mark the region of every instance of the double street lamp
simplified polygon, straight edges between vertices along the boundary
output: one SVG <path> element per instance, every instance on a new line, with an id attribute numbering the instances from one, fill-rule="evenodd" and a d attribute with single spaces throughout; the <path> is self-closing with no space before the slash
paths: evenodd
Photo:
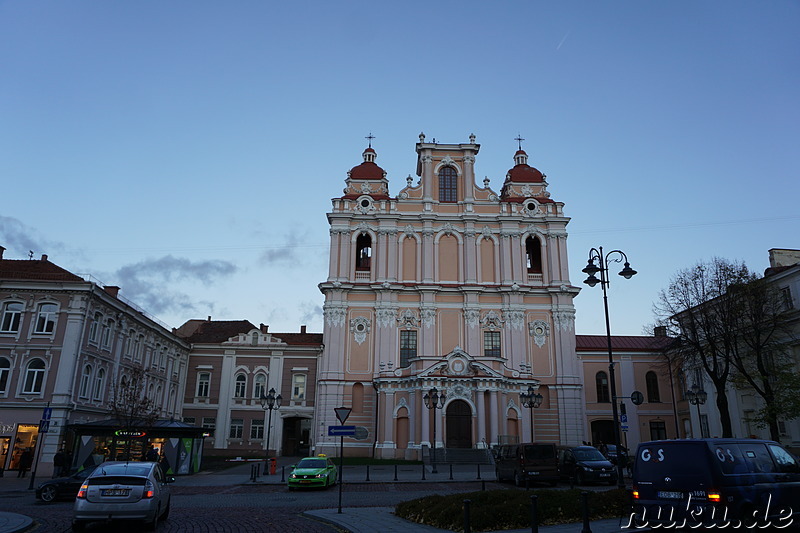
<path id="1" fill-rule="evenodd" d="M 522 392 L 520 395 L 520 399 L 524 407 L 529 409 L 530 421 L 530 442 L 534 443 L 533 415 L 533 409 L 541 406 L 543 399 L 543 395 L 535 391 L 532 386 L 528 386 L 527 392 Z"/>
<path id="2" fill-rule="evenodd" d="M 630 265 L 626 254 L 620 250 L 614 250 L 605 254 L 602 248 L 590 248 L 587 266 L 581 271 L 587 274 L 587 279 L 583 282 L 593 288 L 600 282 L 603 292 L 609 371 L 610 391 L 614 433 L 614 443 L 619 453 L 621 441 L 618 410 L 616 400 L 615 366 L 614 366 L 608 306 L 607 288 L 610 283 L 609 274 L 609 262 L 624 262 L 624 268 L 618 274 L 628 280 L 637 273 Z M 622 461 L 617 460 L 617 479 L 619 488 L 624 488 Z M 595 277 L 599 272 L 600 278 Z"/>
<path id="3" fill-rule="evenodd" d="M 260 400 L 263 409 L 268 411 L 268 418 L 266 438 L 266 451 L 267 461 L 269 458 L 269 447 L 270 439 L 271 421 L 272 411 L 280 408 L 282 400 L 282 397 L 279 393 L 276 397 L 275 388 L 271 388 L 268 394 L 264 395 L 262 389 Z"/>
<path id="4" fill-rule="evenodd" d="M 446 398 L 446 394 L 443 390 L 440 394 L 435 386 L 423 395 L 423 399 L 425 407 L 433 412 L 433 422 L 432 465 L 432 473 L 437 473 L 436 458 L 436 409 L 443 409 Z"/>
<path id="5" fill-rule="evenodd" d="M 702 422 L 700 409 L 700 405 L 704 405 L 707 399 L 708 393 L 701 388 L 696 382 L 690 389 L 686 391 L 685 395 L 690 404 L 697 406 L 698 418 L 698 425 L 700 428 L 700 437 L 704 438 L 702 427 Z"/>

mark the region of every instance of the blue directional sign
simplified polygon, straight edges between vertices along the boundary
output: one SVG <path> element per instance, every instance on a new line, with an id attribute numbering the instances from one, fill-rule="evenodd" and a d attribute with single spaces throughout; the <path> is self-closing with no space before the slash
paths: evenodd
<path id="1" fill-rule="evenodd" d="M 328 436 L 355 436 L 356 430 L 356 426 L 328 426 Z"/>
<path id="2" fill-rule="evenodd" d="M 51 407 L 45 407 L 43 411 L 42 420 L 49 420 L 51 419 L 52 409 Z"/>
<path id="3" fill-rule="evenodd" d="M 622 424 L 627 424 L 628 420 L 627 414 L 620 414 L 619 416 L 621 425 Z"/>

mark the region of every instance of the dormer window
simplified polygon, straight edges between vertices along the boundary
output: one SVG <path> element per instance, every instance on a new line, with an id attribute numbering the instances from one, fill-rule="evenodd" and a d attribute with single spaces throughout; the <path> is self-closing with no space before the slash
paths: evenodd
<path id="1" fill-rule="evenodd" d="M 457 202 L 457 172 L 453 167 L 445 166 L 439 172 L 439 201 L 451 203 Z"/>
<path id="2" fill-rule="evenodd" d="M 529 237 L 526 240 L 526 254 L 527 272 L 532 273 L 542 273 L 541 243 L 537 237 Z"/>
<path id="3" fill-rule="evenodd" d="M 371 267 L 371 258 L 372 254 L 371 245 L 371 237 L 366 234 L 362 234 L 357 237 L 356 244 L 356 270 L 365 271 L 369 271 Z"/>

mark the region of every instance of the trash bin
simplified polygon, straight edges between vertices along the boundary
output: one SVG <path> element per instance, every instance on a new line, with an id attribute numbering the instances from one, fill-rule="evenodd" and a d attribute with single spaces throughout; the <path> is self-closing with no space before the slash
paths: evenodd
<path id="1" fill-rule="evenodd" d="M 269 458 L 268 462 L 269 472 L 270 475 L 275 475 L 277 470 L 277 459 L 275 458 Z"/>

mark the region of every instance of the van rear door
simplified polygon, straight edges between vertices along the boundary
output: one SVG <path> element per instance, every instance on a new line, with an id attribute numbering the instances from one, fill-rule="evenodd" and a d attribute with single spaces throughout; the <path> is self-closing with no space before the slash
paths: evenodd
<path id="1" fill-rule="evenodd" d="M 712 464 L 708 459 L 708 447 L 702 442 L 659 441 L 640 444 L 638 449 L 633 472 L 633 483 L 639 493 L 639 502 L 673 504 L 680 502 L 686 503 L 689 499 L 705 501 L 707 490 L 711 487 L 713 476 L 711 470 Z"/>

